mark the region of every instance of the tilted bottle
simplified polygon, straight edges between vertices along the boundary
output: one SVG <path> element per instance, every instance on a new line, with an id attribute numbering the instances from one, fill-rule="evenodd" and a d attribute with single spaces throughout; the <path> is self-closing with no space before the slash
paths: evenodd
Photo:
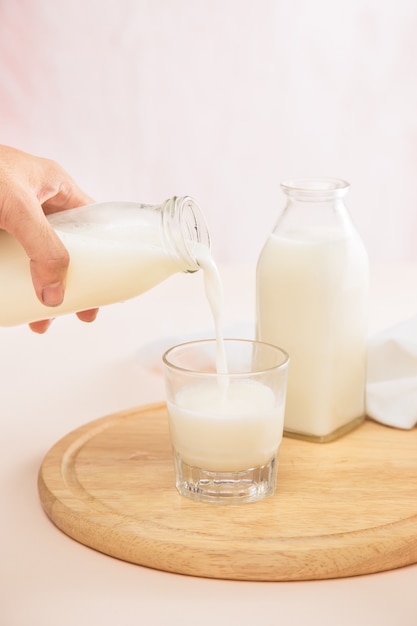
<path id="1" fill-rule="evenodd" d="M 31 279 L 29 259 L 19 242 L 6 232 L 0 230 L 0 326 L 9 326 L 41 320 L 71 312 L 80 311 L 126 300 L 143 293 L 176 272 L 196 272 L 199 268 L 195 255 L 196 245 L 210 246 L 210 239 L 205 220 L 196 202 L 191 197 L 174 197 L 157 206 L 127 202 L 106 202 L 58 212 L 48 215 L 48 220 L 70 254 L 64 302 L 56 307 L 46 307 L 36 297 Z"/>
<path id="2" fill-rule="evenodd" d="M 287 201 L 275 227 L 262 249 L 257 266 L 257 339 L 278 345 L 288 352 L 291 359 L 284 429 L 287 435 L 322 442 L 331 440 L 349 431 L 364 419 L 365 409 L 368 267 L 367 253 L 345 207 L 344 197 L 349 188 L 348 182 L 336 179 L 289 180 L 281 185 Z"/>

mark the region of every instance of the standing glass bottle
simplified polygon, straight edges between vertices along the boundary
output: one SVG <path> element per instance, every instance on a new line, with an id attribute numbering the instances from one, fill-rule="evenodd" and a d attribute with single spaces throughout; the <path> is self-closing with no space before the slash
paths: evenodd
<path id="1" fill-rule="evenodd" d="M 344 198 L 349 188 L 348 182 L 336 179 L 303 179 L 284 182 L 281 187 L 287 198 L 286 205 L 262 251 L 257 265 L 257 339 L 280 346 L 288 352 L 291 360 L 284 428 L 287 435 L 319 442 L 329 441 L 347 432 L 362 422 L 365 416 L 368 268 L 367 253 L 345 207 Z"/>
<path id="2" fill-rule="evenodd" d="M 191 197 L 174 197 L 159 205 L 151 205 L 128 202 L 106 202 L 58 212 L 48 215 L 48 220 L 68 250 L 70 257 L 64 301 L 61 305 L 50 309 L 37 300 L 31 279 L 29 260 L 20 243 L 6 232 L 0 230 L 0 327 L 37 321 L 55 316 L 123 301 L 143 293 L 176 272 L 196 272 L 199 268 L 197 259 L 199 246 L 210 247 L 210 239 L 205 220 L 196 202 Z"/>

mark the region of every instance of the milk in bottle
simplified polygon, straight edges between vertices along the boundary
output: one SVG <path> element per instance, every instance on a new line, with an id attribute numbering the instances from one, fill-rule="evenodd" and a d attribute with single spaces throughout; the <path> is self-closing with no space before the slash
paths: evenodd
<path id="1" fill-rule="evenodd" d="M 194 272 L 200 268 L 195 257 L 194 246 L 198 245 L 209 248 L 210 242 L 207 226 L 196 202 L 190 197 L 174 197 L 159 206 L 122 202 L 107 202 L 58 212 L 46 216 L 69 252 L 70 257 L 64 302 L 56 307 L 47 307 L 37 299 L 31 280 L 29 259 L 19 242 L 4 231 L 0 230 L 0 326 L 8 326 L 37 321 L 71 312 L 84 310 L 126 300 L 146 291 L 176 272 Z"/>
<path id="2" fill-rule="evenodd" d="M 297 180 L 283 183 L 282 187 L 287 197 L 287 203 L 274 231 L 267 240 L 259 258 L 257 269 L 257 338 L 280 346 L 289 353 L 291 360 L 284 426 L 285 434 L 317 441 L 328 441 L 346 432 L 362 421 L 365 415 L 365 399 L 368 263 L 366 251 L 347 213 L 343 199 L 349 187 L 345 181 L 331 180 Z"/>

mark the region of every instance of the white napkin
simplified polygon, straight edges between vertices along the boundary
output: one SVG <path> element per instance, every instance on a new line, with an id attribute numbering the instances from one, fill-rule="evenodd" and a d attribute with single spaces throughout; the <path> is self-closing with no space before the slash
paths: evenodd
<path id="1" fill-rule="evenodd" d="M 417 315 L 370 338 L 368 344 L 368 365 L 366 399 L 368 416 L 384 424 L 394 427 L 405 429 L 412 429 L 417 423 Z"/>

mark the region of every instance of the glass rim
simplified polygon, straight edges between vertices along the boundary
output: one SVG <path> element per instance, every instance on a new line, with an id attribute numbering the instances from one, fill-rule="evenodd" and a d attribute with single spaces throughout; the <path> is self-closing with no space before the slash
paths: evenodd
<path id="1" fill-rule="evenodd" d="M 270 343 L 253 339 L 227 337 L 223 339 L 225 344 L 237 343 L 263 346 L 282 356 L 282 361 L 273 366 L 254 370 L 234 372 L 223 372 L 198 370 L 180 366 L 173 363 L 169 360 L 169 354 L 180 348 L 184 348 L 206 344 L 216 345 L 217 340 L 214 338 L 210 338 L 186 341 L 172 346 L 165 351 L 162 356 L 162 360 L 165 366 L 173 370 L 198 376 L 200 375 L 216 377 L 238 377 L 250 375 L 258 375 L 276 370 L 282 369 L 288 366 L 290 360 L 290 356 L 285 350 L 280 347 Z"/>

